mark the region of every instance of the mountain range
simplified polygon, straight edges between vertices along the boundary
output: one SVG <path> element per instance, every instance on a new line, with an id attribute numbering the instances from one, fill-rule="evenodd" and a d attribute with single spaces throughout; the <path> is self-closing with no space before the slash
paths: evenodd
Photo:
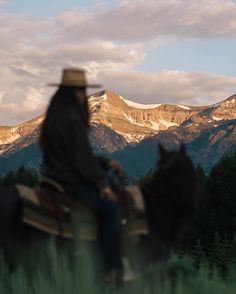
<path id="1" fill-rule="evenodd" d="M 185 142 L 189 155 L 193 158 L 194 162 L 202 165 L 204 169 L 208 172 L 215 163 L 223 156 L 232 150 L 236 145 L 236 94 L 223 101 L 213 105 L 207 106 L 193 106 L 169 104 L 139 104 L 126 99 L 112 91 L 104 90 L 89 97 L 89 103 L 91 115 L 91 141 L 93 148 L 96 153 L 100 153 L 117 158 L 124 166 L 127 172 L 132 178 L 137 178 L 141 176 L 154 166 L 157 156 L 157 142 L 161 142 L 168 148 L 176 148 L 180 142 Z M 44 116 L 44 115 L 28 121 L 17 126 L 4 126 L 0 127 L 0 174 L 4 174 L 23 165 L 35 168 L 39 168 L 41 161 L 41 156 L 40 151 L 37 145 L 37 141 Z"/>

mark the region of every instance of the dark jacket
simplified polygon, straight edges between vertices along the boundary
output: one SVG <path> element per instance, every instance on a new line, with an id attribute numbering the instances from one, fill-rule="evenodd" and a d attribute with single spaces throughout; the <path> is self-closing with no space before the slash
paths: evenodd
<path id="1" fill-rule="evenodd" d="M 93 153 L 91 147 L 88 136 L 88 131 L 78 112 L 74 109 L 70 108 L 69 110 L 65 110 L 61 112 L 57 119 L 55 128 L 51 133 L 50 139 L 47 143 L 47 147 L 43 148 L 43 176 L 50 177 L 63 185 L 66 191 L 73 193 L 76 192 L 81 184 L 94 185 L 99 188 L 106 186 L 108 182 L 106 174 L 100 165 Z"/>

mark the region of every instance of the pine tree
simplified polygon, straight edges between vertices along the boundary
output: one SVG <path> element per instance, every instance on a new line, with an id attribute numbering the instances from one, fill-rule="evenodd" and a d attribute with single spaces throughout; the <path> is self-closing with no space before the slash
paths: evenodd
<path id="1" fill-rule="evenodd" d="M 14 186 L 18 184 L 23 184 L 28 186 L 33 187 L 38 185 L 40 181 L 40 177 L 36 170 L 26 168 L 23 166 L 22 166 L 15 172 L 9 172 L 6 176 L 2 178 L 2 184 L 8 187 L 10 187 Z"/>
<path id="2" fill-rule="evenodd" d="M 200 239 L 198 239 L 196 245 L 192 251 L 192 255 L 195 262 L 195 265 L 198 269 L 201 265 L 201 264 L 205 263 L 206 259 L 206 256 L 203 245 L 202 244 Z"/>

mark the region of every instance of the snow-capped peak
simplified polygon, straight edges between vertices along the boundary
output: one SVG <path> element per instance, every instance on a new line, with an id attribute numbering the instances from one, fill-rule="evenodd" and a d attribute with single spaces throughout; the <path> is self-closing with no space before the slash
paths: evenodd
<path id="1" fill-rule="evenodd" d="M 138 103 L 125 99 L 120 96 L 128 106 L 129 106 L 140 109 L 152 109 L 157 108 L 162 105 L 160 104 L 144 104 Z"/>
<path id="2" fill-rule="evenodd" d="M 89 104 L 91 113 L 94 113 L 92 112 L 97 111 L 102 102 L 107 100 L 107 94 L 105 92 L 101 95 L 95 94 L 89 97 Z"/>

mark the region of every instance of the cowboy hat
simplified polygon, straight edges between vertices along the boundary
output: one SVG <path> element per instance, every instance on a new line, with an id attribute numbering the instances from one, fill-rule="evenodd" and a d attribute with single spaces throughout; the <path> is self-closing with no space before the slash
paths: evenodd
<path id="1" fill-rule="evenodd" d="M 81 69 L 64 69 L 62 75 L 61 84 L 53 83 L 48 84 L 48 86 L 56 86 L 75 87 L 82 87 L 99 88 L 100 86 L 101 85 L 92 84 L 94 85 L 87 84 L 86 75 L 86 74 L 85 70 Z"/>

